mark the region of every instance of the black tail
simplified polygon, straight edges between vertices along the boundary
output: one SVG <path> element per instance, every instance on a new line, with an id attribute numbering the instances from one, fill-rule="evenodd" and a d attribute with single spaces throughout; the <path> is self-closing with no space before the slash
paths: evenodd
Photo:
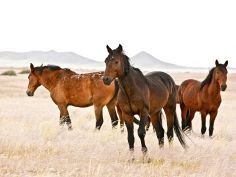
<path id="1" fill-rule="evenodd" d="M 174 130 L 177 137 L 183 148 L 186 149 L 188 147 L 186 143 L 184 138 L 183 133 L 179 125 L 179 124 L 176 112 L 175 111 L 174 118 Z"/>

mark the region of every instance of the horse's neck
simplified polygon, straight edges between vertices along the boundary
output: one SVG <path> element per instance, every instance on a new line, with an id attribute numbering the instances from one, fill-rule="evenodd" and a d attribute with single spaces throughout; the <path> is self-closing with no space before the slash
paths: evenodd
<path id="1" fill-rule="evenodd" d="M 126 92 L 126 94 L 130 95 L 135 92 L 137 92 L 137 88 L 133 86 L 137 85 L 136 86 L 140 84 L 142 84 L 141 82 L 136 79 L 138 74 L 141 74 L 136 72 L 138 71 L 136 71 L 131 67 L 130 66 L 129 72 L 124 76 L 118 78 L 119 83 L 122 88 L 121 89 Z M 139 82 L 139 84 L 136 83 Z"/>
<path id="2" fill-rule="evenodd" d="M 53 71 L 51 72 L 47 71 L 43 71 L 43 72 L 40 77 L 40 81 L 41 85 L 42 85 L 51 92 L 55 87 L 58 81 L 57 77 L 59 73 L 57 74 L 53 72 L 57 72 L 58 71 Z"/>
<path id="3" fill-rule="evenodd" d="M 211 83 L 208 85 L 207 86 L 206 93 L 207 91 L 207 96 L 210 98 L 216 99 L 216 98 L 220 97 L 220 86 L 218 82 L 213 79 L 212 79 Z"/>

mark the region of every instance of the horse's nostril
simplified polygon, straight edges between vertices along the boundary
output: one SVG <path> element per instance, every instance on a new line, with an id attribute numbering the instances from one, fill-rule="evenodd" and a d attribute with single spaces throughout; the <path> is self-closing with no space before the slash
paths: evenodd
<path id="1" fill-rule="evenodd" d="M 228 85 L 221 85 L 221 90 L 224 91 L 226 90 L 227 86 Z"/>
<path id="2" fill-rule="evenodd" d="M 103 77 L 103 83 L 106 85 L 110 85 L 111 81 L 112 80 L 108 77 Z"/>
<path id="3" fill-rule="evenodd" d="M 33 92 L 27 91 L 26 90 L 26 94 L 29 96 L 33 96 L 34 95 Z"/>

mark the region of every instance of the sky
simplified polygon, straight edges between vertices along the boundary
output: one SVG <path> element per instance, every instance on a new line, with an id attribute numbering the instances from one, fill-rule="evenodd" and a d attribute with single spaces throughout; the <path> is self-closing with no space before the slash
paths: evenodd
<path id="1" fill-rule="evenodd" d="M 121 0 L 54 0 L 0 0 L 0 51 L 12 51 L 23 52 L 35 50 L 43 50 L 41 51 L 55 50 L 59 52 L 70 51 L 95 60 L 102 61 L 106 58 L 107 54 L 106 47 L 107 43 L 111 48 L 115 48 L 121 43 L 127 55 L 131 57 L 142 51 L 146 51 L 157 58 L 161 60 L 179 65 L 209 67 L 213 66 L 216 58 L 222 63 L 226 60 L 229 60 L 229 66 L 236 67 L 236 2 L 225 0 L 199 0 L 195 1 L 191 0 Z"/>

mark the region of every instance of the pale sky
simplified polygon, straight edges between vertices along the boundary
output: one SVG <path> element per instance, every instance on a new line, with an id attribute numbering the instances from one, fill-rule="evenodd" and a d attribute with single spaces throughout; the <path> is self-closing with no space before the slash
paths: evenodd
<path id="1" fill-rule="evenodd" d="M 218 0 L 142 0 L 116 0 L 84 0 L 82 1 L 76 0 L 0 0 L 0 51 L 16 51 L 20 52 L 34 50 L 55 50 L 59 52 L 68 51 L 76 52 L 80 55 L 96 60 L 102 61 L 107 57 L 106 45 L 109 44 L 111 48 L 115 48 L 121 43 L 127 55 L 131 57 L 141 51 L 145 51 L 166 62 L 182 65 L 212 67 L 216 58 L 222 63 L 228 58 L 230 67 L 236 67 L 236 1 Z"/>

